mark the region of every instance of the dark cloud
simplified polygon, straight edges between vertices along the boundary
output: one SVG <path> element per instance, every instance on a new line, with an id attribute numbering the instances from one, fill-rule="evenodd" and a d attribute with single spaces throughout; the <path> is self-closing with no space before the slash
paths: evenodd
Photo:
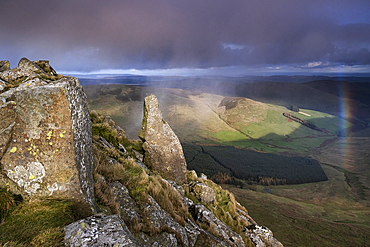
<path id="1" fill-rule="evenodd" d="M 67 0 L 59 1 L 33 0 L 2 0 L 0 12 L 0 59 L 9 59 L 14 67 L 18 60 L 24 56 L 34 59 L 49 59 L 57 70 L 91 70 L 106 69 L 196 67 L 271 64 L 293 64 L 320 61 L 327 63 L 369 64 L 370 34 L 370 2 L 366 0 L 328 1 L 266 0 L 262 1 L 252 0 L 201 0 L 176 1 L 172 0 L 143 1 L 109 0 L 105 1 L 93 0 Z M 222 44 L 236 45 L 237 49 Z"/>

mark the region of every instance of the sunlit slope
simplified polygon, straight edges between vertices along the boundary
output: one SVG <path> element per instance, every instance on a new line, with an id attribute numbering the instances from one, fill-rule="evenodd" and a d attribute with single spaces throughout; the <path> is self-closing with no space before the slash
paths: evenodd
<path id="1" fill-rule="evenodd" d="M 219 95 L 203 93 L 197 93 L 180 89 L 164 89 L 118 85 L 106 85 L 86 86 L 85 90 L 88 97 L 90 109 L 102 113 L 110 115 L 115 121 L 125 129 L 129 137 L 136 138 L 141 126 L 142 112 L 142 100 L 147 94 L 154 93 L 159 98 L 160 106 L 163 116 L 173 129 L 182 142 L 235 146 L 243 148 L 248 148 L 268 152 L 280 152 L 296 154 L 303 154 L 319 147 L 326 140 L 335 138 L 342 126 L 351 124 L 342 121 L 333 115 L 306 109 L 300 109 L 309 116 L 293 112 L 282 106 L 267 104 L 242 97 L 226 97 Z M 306 127 L 296 122 L 291 122 L 281 114 L 288 112 L 320 128 L 325 128 L 329 133 L 319 132 Z"/>

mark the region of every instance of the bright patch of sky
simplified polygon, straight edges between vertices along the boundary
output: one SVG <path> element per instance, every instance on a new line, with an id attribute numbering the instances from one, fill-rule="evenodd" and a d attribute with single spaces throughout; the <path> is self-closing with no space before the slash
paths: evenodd
<path id="1" fill-rule="evenodd" d="M 245 48 L 245 46 L 243 45 L 234 44 L 230 43 L 222 43 L 223 48 L 226 49 L 228 48 L 232 50 L 241 50 Z"/>
<path id="2" fill-rule="evenodd" d="M 348 74 L 355 74 L 359 76 L 368 75 L 370 72 L 370 65 L 354 65 L 356 66 L 341 65 L 329 66 L 329 64 L 319 61 L 315 61 L 307 64 L 294 66 L 290 65 L 270 66 L 233 66 L 223 67 L 201 68 L 180 68 L 164 69 L 146 70 L 130 69 L 126 70 L 116 69 L 110 69 L 94 71 L 87 73 L 75 71 L 61 71 L 62 74 L 67 74 L 75 76 L 94 77 L 109 75 L 131 75 L 154 76 L 231 76 L 235 77 L 250 76 L 290 75 L 325 75 Z"/>

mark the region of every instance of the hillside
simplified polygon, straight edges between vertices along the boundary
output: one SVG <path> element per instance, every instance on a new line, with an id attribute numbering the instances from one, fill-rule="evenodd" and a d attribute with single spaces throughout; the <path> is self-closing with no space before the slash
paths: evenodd
<path id="1" fill-rule="evenodd" d="M 203 173 L 198 177 L 196 172 L 187 170 L 184 154 L 179 140 L 160 112 L 156 96 L 152 94 L 144 98 L 143 118 L 139 141 L 127 138 L 124 130 L 109 117 L 87 109 L 86 94 L 76 78 L 59 75 L 53 70 L 48 61 L 30 61 L 23 57 L 16 68 L 5 68 L 0 74 L 1 81 L 0 108 L 1 123 L 0 140 L 0 246 L 180 246 L 282 246 L 269 229 L 258 225 L 248 214 L 247 210 L 237 202 L 232 194 L 210 180 Z"/>
<path id="2" fill-rule="evenodd" d="M 312 130 L 294 122 L 289 122 L 282 114 L 290 111 L 285 107 L 261 102 L 242 97 L 227 97 L 220 95 L 204 93 L 179 89 L 167 89 L 130 86 L 114 84 L 110 85 L 102 85 L 86 86 L 85 90 L 88 97 L 89 107 L 98 112 L 108 114 L 119 124 L 125 128 L 127 135 L 131 138 L 136 138 L 141 122 L 141 100 L 146 94 L 155 93 L 161 102 L 161 110 L 164 116 L 178 135 L 181 142 L 235 146 L 267 152 L 281 153 L 297 155 L 308 155 L 311 151 L 316 149 L 327 140 L 335 138 L 339 133 L 343 125 L 351 126 L 350 122 L 342 121 L 337 117 L 326 113 L 305 109 L 301 110 L 310 113 L 310 117 L 299 114 L 299 117 L 329 131 L 329 135 Z M 126 114 L 133 117 L 128 118 L 122 117 Z"/>
<path id="3" fill-rule="evenodd" d="M 343 126 L 350 127 L 352 123 L 336 117 L 341 99 L 335 95 L 322 94 L 321 90 L 304 90 L 308 86 L 296 86 L 305 100 L 301 101 L 296 97 L 297 102 L 306 102 L 310 106 L 310 94 L 302 95 L 306 92 L 316 92 L 324 98 L 317 96 L 319 102 L 324 103 L 328 95 L 329 107 L 312 102 L 324 110 L 318 111 L 303 108 L 299 103 L 300 110 L 310 116 L 292 112 L 287 109 L 296 101 L 285 101 L 284 97 L 289 95 L 278 96 L 285 87 L 289 87 L 290 83 L 280 83 L 281 88 L 270 89 L 266 82 L 266 93 L 261 88 L 259 97 L 253 96 L 254 91 L 246 92 L 254 97 L 247 98 L 242 96 L 236 97 L 235 83 L 226 84 L 231 87 L 218 87 L 220 83 L 208 88 L 206 94 L 200 83 L 195 83 L 195 90 L 170 89 L 116 85 L 97 85 L 85 87 L 90 107 L 100 112 L 109 112 L 115 120 L 124 126 L 133 127 L 132 139 L 136 137 L 137 130 L 135 126 L 136 120 L 118 117 L 121 111 L 136 117 L 134 113 L 142 104 L 134 97 L 140 97 L 153 92 L 159 96 L 161 110 L 183 143 L 185 154 L 191 167 L 211 176 L 217 181 L 223 184 L 228 180 L 231 185 L 221 185 L 234 193 L 239 200 L 251 210 L 251 214 L 272 228 L 279 238 L 284 240 L 285 246 L 341 246 L 366 245 L 368 241 L 367 234 L 361 234 L 369 232 L 368 216 L 369 210 L 369 170 L 367 165 L 369 161 L 368 153 L 369 147 L 368 129 L 353 133 L 348 132 L 351 138 L 340 138 L 336 136 L 343 130 Z M 251 181 L 244 181 L 230 178 L 233 171 L 219 163 L 208 154 L 202 151 L 202 147 L 217 148 L 227 148 L 227 146 L 233 146 L 243 153 L 245 149 L 264 155 L 264 152 L 316 158 L 328 178 L 328 181 L 295 185 L 267 185 L 274 180 L 265 180 L 260 186 Z M 288 112 L 320 128 L 325 128 L 330 134 L 315 131 L 283 117 L 283 112 Z M 277 101 L 269 99 L 267 95 L 272 95 L 285 106 L 270 104 Z M 127 100 L 117 100 L 116 95 L 123 95 Z M 253 86 L 243 85 L 244 89 Z M 102 96 L 101 91 L 108 92 Z M 205 122 L 206 116 L 211 120 Z M 218 94 L 211 94 L 217 90 Z M 239 94 L 246 93 L 240 90 Z M 333 114 L 326 113 L 325 109 Z M 218 176 L 219 172 L 225 175 Z M 354 233 L 351 229 L 357 229 Z"/>

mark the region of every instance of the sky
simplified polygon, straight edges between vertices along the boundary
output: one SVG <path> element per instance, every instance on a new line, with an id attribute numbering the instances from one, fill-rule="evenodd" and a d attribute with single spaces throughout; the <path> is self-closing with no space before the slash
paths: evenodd
<path id="1" fill-rule="evenodd" d="M 364 0 L 188 0 L 20 0 L 0 0 L 0 60 L 9 60 L 12 67 L 16 67 L 19 60 L 24 57 L 34 60 L 48 59 L 56 71 L 80 73 L 168 73 L 233 74 L 238 75 L 258 73 L 262 74 L 275 73 L 370 73 L 370 0 Z"/>

